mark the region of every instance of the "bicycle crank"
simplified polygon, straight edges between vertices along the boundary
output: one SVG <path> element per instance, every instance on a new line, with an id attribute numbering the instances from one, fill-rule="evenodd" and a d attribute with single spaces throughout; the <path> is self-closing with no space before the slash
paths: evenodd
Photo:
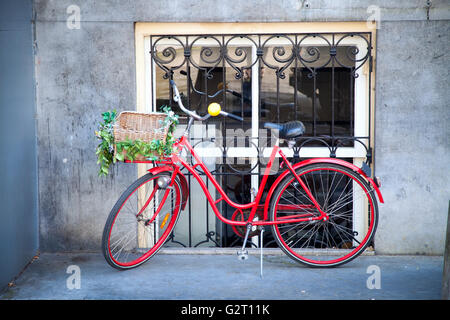
<path id="1" fill-rule="evenodd" d="M 249 222 L 249 224 L 247 224 L 247 228 L 243 243 L 243 245 L 240 251 L 237 252 L 238 258 L 238 260 L 247 260 L 248 258 L 248 252 L 249 251 L 245 250 L 246 245 L 250 232 L 252 228 L 252 226 Z"/>
<path id="2" fill-rule="evenodd" d="M 237 209 L 233 214 L 231 218 L 231 220 L 236 221 L 247 221 L 250 215 L 250 211 L 249 210 L 245 210 L 243 211 L 239 209 Z M 236 235 L 237 235 L 242 238 L 246 237 L 245 236 L 246 228 L 245 226 L 232 226 L 232 228 Z M 252 230 L 248 236 L 250 238 L 254 237 L 259 235 L 260 231 L 259 229 L 254 229 L 256 230 Z M 259 219 L 263 220 L 262 210 L 258 209 L 255 216 Z"/>

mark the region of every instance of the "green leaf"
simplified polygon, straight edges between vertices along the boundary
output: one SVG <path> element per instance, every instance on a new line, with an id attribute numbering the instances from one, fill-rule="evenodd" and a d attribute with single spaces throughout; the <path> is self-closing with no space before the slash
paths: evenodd
<path id="1" fill-rule="evenodd" d="M 115 158 L 120 161 L 124 161 L 125 156 L 121 153 L 116 153 Z"/>

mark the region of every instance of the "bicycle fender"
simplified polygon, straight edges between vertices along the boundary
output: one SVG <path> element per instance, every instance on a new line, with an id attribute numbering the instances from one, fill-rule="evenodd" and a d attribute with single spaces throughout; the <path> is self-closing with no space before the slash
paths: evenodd
<path id="1" fill-rule="evenodd" d="M 348 168 L 358 173 L 364 177 L 374 189 L 379 199 L 380 203 L 384 203 L 384 200 L 378 186 L 373 180 L 372 178 L 368 177 L 362 169 L 358 167 L 351 163 L 344 160 L 333 158 L 315 158 L 311 159 L 308 159 L 292 165 L 295 170 L 301 167 L 312 164 L 319 163 L 324 163 L 337 164 Z M 267 200 L 264 206 L 264 218 L 267 219 L 269 203 L 273 193 L 280 182 L 291 172 L 287 169 L 278 177 L 272 185 L 267 196 L 268 202 Z"/>
<path id="2" fill-rule="evenodd" d="M 171 166 L 166 165 L 164 166 L 156 166 L 152 168 L 147 170 L 148 172 L 153 174 L 154 175 L 158 174 L 165 171 L 172 171 L 175 169 Z"/>
<path id="3" fill-rule="evenodd" d="M 384 203 L 384 199 L 383 198 L 380 190 L 378 186 L 374 181 L 372 178 L 368 177 L 366 173 L 360 168 L 349 162 L 344 160 L 333 158 L 313 158 L 315 159 L 311 159 L 305 160 L 299 163 L 297 167 L 305 166 L 306 165 L 313 164 L 321 162 L 325 162 L 329 163 L 336 164 L 349 168 L 363 176 L 375 190 L 380 202 L 380 203 Z"/>
<path id="4" fill-rule="evenodd" d="M 179 179 L 181 185 L 182 191 L 182 203 L 181 210 L 184 210 L 189 196 L 189 189 L 186 177 L 181 173 L 178 170 L 177 176 Z M 157 166 L 146 171 L 154 175 L 167 171 L 174 171 L 174 167 L 166 165 L 167 166 Z"/>

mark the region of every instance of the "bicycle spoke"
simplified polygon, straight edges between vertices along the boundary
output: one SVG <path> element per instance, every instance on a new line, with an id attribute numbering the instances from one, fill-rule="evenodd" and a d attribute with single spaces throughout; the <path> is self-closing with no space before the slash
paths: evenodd
<path id="1" fill-rule="evenodd" d="M 165 189 L 157 190 L 153 189 L 155 176 L 147 174 L 136 181 L 123 195 L 116 205 L 117 211 L 113 208 L 106 226 L 105 230 L 107 237 L 102 248 L 106 259 L 112 266 L 121 269 L 137 266 L 150 258 L 163 244 L 171 232 L 174 226 L 175 220 L 178 216 L 181 200 L 181 189 L 179 184 L 174 184 L 172 189 Z M 155 215 L 158 207 L 159 211 L 158 215 Z M 149 223 L 149 219 L 153 220 Z"/>

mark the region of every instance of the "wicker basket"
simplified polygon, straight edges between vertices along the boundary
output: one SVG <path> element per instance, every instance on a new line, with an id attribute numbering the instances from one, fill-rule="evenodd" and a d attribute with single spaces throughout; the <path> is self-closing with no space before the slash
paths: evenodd
<path id="1" fill-rule="evenodd" d="M 129 139 L 133 141 L 138 139 L 144 142 L 149 143 L 155 139 L 165 141 L 168 133 L 169 126 L 167 124 L 164 128 L 164 121 L 167 115 L 163 113 L 142 113 L 130 111 L 125 111 L 120 113 L 114 126 L 114 136 L 115 142 L 125 141 L 125 140 Z M 142 161 L 147 159 L 143 156 L 138 155 L 135 160 Z M 125 160 L 127 160 L 125 151 L 124 150 Z M 114 151 L 116 154 L 116 146 Z"/>

